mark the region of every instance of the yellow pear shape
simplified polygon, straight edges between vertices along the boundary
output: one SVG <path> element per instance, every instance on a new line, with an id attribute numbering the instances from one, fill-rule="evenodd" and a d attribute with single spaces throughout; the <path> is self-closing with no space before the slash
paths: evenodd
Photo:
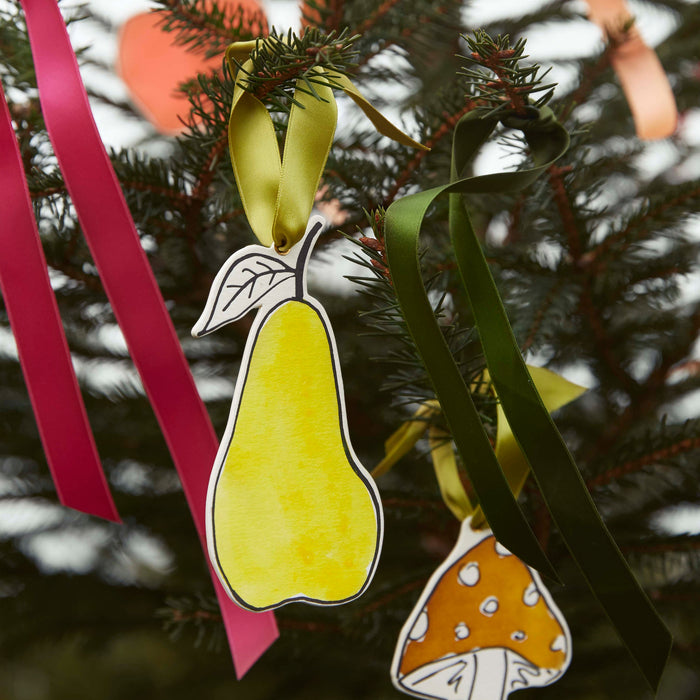
<path id="1" fill-rule="evenodd" d="M 229 421 L 209 483 L 207 531 L 210 557 L 227 592 L 242 606 L 259 612 L 295 601 L 334 605 L 353 600 L 365 590 L 376 569 L 383 529 L 380 499 L 374 482 L 355 456 L 348 435 L 341 378 L 335 342 L 325 310 L 312 298 L 307 296 L 303 277 L 310 240 L 305 241 L 297 263 L 288 258 L 275 258 L 272 251 L 251 247 L 239 252 L 215 283 L 212 302 L 196 329 L 197 336 L 207 332 L 232 318 L 234 305 L 244 307 L 253 292 L 265 299 L 250 332 L 236 387 Z"/>
<path id="2" fill-rule="evenodd" d="M 345 434 L 336 373 L 326 328 L 316 308 L 306 301 L 288 301 L 272 311 L 261 327 L 254 344 L 226 459 L 215 483 L 212 514 L 217 564 L 231 591 L 248 608 L 263 610 L 294 600 L 322 603 L 339 603 L 356 597 L 364 588 L 372 572 L 378 551 L 378 501 L 368 477 L 360 471 Z M 296 363 L 289 364 L 288 349 L 293 346 Z"/>

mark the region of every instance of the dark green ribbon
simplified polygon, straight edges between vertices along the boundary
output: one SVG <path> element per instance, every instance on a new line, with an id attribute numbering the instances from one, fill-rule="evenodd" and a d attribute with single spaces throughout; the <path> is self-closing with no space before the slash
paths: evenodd
<path id="1" fill-rule="evenodd" d="M 477 496 L 496 538 L 523 560 L 551 577 L 554 572 L 509 488 L 507 479 L 496 459 L 469 392 L 434 317 L 421 276 L 418 254 L 419 234 L 426 211 L 438 195 L 450 194 L 450 233 L 456 259 L 481 340 L 489 372 L 512 431 L 531 468 L 545 502 L 574 560 L 652 689 L 657 689 L 670 649 L 672 637 L 635 578 L 601 518 L 569 452 L 532 382 L 513 334 L 501 300 L 463 203 L 463 194 L 513 191 L 525 188 L 566 151 L 569 141 L 567 133 L 547 108 L 530 108 L 525 118 L 511 115 L 501 121 L 524 132 L 536 167 L 524 170 L 473 177 L 461 177 L 472 158 L 494 129 L 499 117 L 481 117 L 474 111 L 464 116 L 456 126 L 453 143 L 451 183 L 394 201 L 386 212 L 386 243 L 388 263 L 403 316 L 432 381 L 438 399 Z"/>

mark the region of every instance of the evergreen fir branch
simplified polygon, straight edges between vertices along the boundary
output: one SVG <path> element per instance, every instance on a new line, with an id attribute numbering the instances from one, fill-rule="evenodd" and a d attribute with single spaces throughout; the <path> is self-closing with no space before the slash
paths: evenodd
<path id="1" fill-rule="evenodd" d="M 654 195 L 640 206 L 635 214 L 627 218 L 622 226 L 610 232 L 599 245 L 587 252 L 582 262 L 596 266 L 596 271 L 602 271 L 600 259 L 623 255 L 634 244 L 645 238 L 658 235 L 673 226 L 672 235 L 676 233 L 678 225 L 688 218 L 694 207 L 700 203 L 700 184 L 696 181 L 673 187 L 665 187 L 663 193 Z M 658 192 L 658 184 L 653 189 Z"/>
<path id="2" fill-rule="evenodd" d="M 101 91 L 97 90 L 93 87 L 87 88 L 88 97 L 102 104 L 118 110 L 126 117 L 136 120 L 142 120 L 141 116 L 135 108 L 133 103 L 128 100 L 119 100 L 112 97 Z"/>
<path id="3" fill-rule="evenodd" d="M 252 40 L 266 35 L 268 29 L 265 14 L 261 11 L 252 11 L 248 8 L 240 5 L 220 3 L 216 0 L 211 0 L 205 3 L 201 0 L 158 0 L 158 11 L 161 15 L 160 25 L 164 31 L 172 31 L 176 33 L 176 41 L 190 50 L 203 53 L 208 58 L 221 54 L 232 42 Z"/>
<path id="4" fill-rule="evenodd" d="M 536 346 L 536 340 L 541 330 L 545 317 L 559 295 L 564 283 L 564 279 L 560 278 L 553 283 L 550 289 L 541 302 L 536 308 L 531 325 L 525 335 L 524 340 L 521 345 L 521 350 L 525 352 Z"/>
<path id="5" fill-rule="evenodd" d="M 302 6 L 302 24 L 305 26 L 315 26 L 327 33 L 334 31 L 340 31 L 344 28 L 343 21 L 343 15 L 346 8 L 346 0 L 307 0 Z"/>
<path id="6" fill-rule="evenodd" d="M 185 596 L 167 598 L 164 607 L 156 611 L 156 616 L 162 620 L 164 630 L 175 640 L 181 638 L 184 634 L 194 632 L 194 646 L 199 647 L 206 642 L 206 648 L 211 651 L 216 651 L 222 648 L 224 640 L 224 633 L 221 616 L 216 598 L 210 595 L 205 595 L 200 593 L 193 597 Z"/>
<path id="7" fill-rule="evenodd" d="M 649 182 L 635 160 L 645 149 L 635 139 L 629 110 L 609 67 L 609 49 L 584 61 L 556 60 L 555 65 L 580 69 L 579 85 L 550 101 L 554 111 L 577 129 L 561 173 L 566 201 L 548 179 L 542 178 L 521 196 L 471 197 L 470 211 L 519 339 L 545 363 L 586 368 L 595 388 L 556 417 L 612 529 L 678 641 L 664 693 L 670 697 L 690 695 L 699 687 L 697 587 L 691 579 L 674 583 L 680 570 L 697 574 L 697 536 L 667 537 L 651 531 L 650 518 L 675 503 L 697 504 L 698 423 L 661 422 L 663 412 L 693 411 L 690 398 L 700 385 L 693 348 L 697 309 L 677 292 L 684 273 L 696 271 L 697 244 L 685 222 L 699 200 L 692 190 L 698 148 L 683 130 L 670 143 L 676 165 Z M 384 551 L 375 581 L 362 599 L 338 608 L 287 607 L 277 613 L 282 636 L 236 691 L 228 655 L 192 651 L 198 634 L 204 647 L 224 631 L 205 581 L 201 555 L 176 476 L 147 401 L 116 379 L 84 393 L 88 412 L 122 515 L 162 536 L 177 562 L 165 581 L 130 583 L 128 536 L 111 538 L 85 573 L 50 575 L 29 557 L 28 535 L 4 540 L 0 549 L 0 611 L 2 617 L 0 686 L 14 688 L 16 670 L 61 683 L 78 664 L 93 696 L 153 695 L 153 682 L 173 697 L 196 686 L 202 694 L 307 697 L 312 686 L 317 694 L 359 697 L 382 695 L 397 633 L 430 572 L 453 545 L 458 524 L 440 502 L 425 439 L 381 483 L 386 522 Z M 420 139 L 435 146 L 424 158 L 392 144 L 371 150 L 377 139 L 365 124 L 349 127 L 328 160 L 326 199 L 338 199 L 347 218 L 341 229 L 349 234 L 366 225 L 361 207 L 374 209 L 413 189 L 449 180 L 449 118 L 479 99 L 478 84 L 495 108 L 516 96 L 536 100 L 548 91 L 508 95 L 487 65 L 468 65 L 483 78 L 454 78 L 465 4 L 457 1 L 402 0 L 383 7 L 381 0 L 308 0 L 307 8 L 319 10 L 324 31 L 355 30 L 375 17 L 351 48 L 360 54 L 348 70 L 378 104 L 414 112 Z M 242 352 L 246 323 L 199 344 L 186 340 L 218 265 L 233 249 L 252 241 L 224 147 L 233 86 L 226 66 L 221 74 L 204 76 L 183 86 L 193 108 L 186 132 L 163 158 L 142 158 L 134 149 L 111 156 L 195 377 L 232 381 Z M 0 7 L 0 72 L 12 99 L 10 106 L 68 339 L 82 373 L 123 358 L 123 347 L 105 345 L 99 329 L 115 323 L 54 160 L 40 114 L 26 33 L 17 2 Z M 401 318 L 381 250 L 367 232 L 365 246 L 356 247 L 357 283 L 367 294 L 343 296 L 317 282 L 341 348 L 349 419 L 358 456 L 369 466 L 381 456 L 383 439 L 433 393 Z M 567 588 L 553 591 L 572 629 L 577 659 L 553 693 L 581 700 L 644 696 L 604 620 L 572 572 Z M 0 485 L 8 496 L 57 504 L 0 301 L 0 396 L 1 400 Z M 426 218 L 422 263 L 436 313 L 466 378 L 477 378 L 481 361 L 447 241 L 443 201 Z M 681 110 L 696 108 L 698 4 L 667 0 L 656 4 L 679 14 L 678 27 L 658 49 Z M 223 32 L 205 2 L 161 3 L 161 7 L 195 5 L 203 26 L 183 15 L 173 30 L 195 38 L 187 45 L 200 52 L 256 35 L 223 20 Z M 557 23 L 580 13 L 575 3 L 548 3 L 529 14 L 491 22 L 488 33 L 524 37 L 539 22 Z M 521 501 L 539 536 L 567 574 L 570 566 L 536 489 L 528 483 Z M 161 619 L 183 639 L 172 645 L 154 629 L 153 612 L 176 590 L 175 603 Z M 274 128 L 282 136 L 296 77 L 281 82 Z M 125 650 L 159 670 L 157 680 L 112 672 L 130 663 Z M 219 397 L 206 404 L 218 431 L 226 423 L 230 402 Z M 493 436 L 496 405 L 475 393 L 484 425 Z M 604 356 L 606 344 L 630 385 L 615 377 Z M 90 519 L 78 516 L 69 532 L 90 532 Z M 361 309 L 365 335 L 358 339 L 353 317 Z M 404 93 L 386 90 L 374 79 L 409 87 Z M 526 153 L 523 141 L 510 139 L 509 152 Z M 299 683 L 299 668 L 312 668 L 313 677 Z M 347 676 L 348 658 L 362 672 Z M 66 640 L 85 639 L 76 649 Z"/>
<path id="8" fill-rule="evenodd" d="M 353 45 L 358 36 L 351 36 L 347 29 L 338 34 L 332 32 L 326 36 L 317 28 L 309 27 L 300 38 L 290 30 L 286 35 L 278 34 L 274 28 L 266 39 L 257 43 L 256 48 L 250 55 L 252 66 L 250 70 L 245 69 L 242 64 L 237 62 L 238 71 L 245 74 L 241 83 L 242 87 L 269 105 L 273 111 L 288 112 L 294 102 L 294 90 L 299 88 L 297 81 L 302 81 L 308 94 L 321 99 L 313 88 L 314 84 L 340 87 L 333 78 L 334 74 L 346 74 L 355 68 L 357 55 Z"/>
<path id="9" fill-rule="evenodd" d="M 672 552 L 685 552 L 700 553 L 700 535 L 690 535 L 685 534 L 667 537 L 657 537 L 645 539 L 629 544 L 623 544 L 622 548 L 626 553 L 645 554 L 651 555 Z"/>
<path id="10" fill-rule="evenodd" d="M 605 50 L 595 59 L 581 62 L 579 70 L 580 78 L 577 86 L 566 100 L 561 109 L 560 118 L 562 122 L 568 120 L 571 115 L 575 113 L 576 108 L 585 103 L 587 99 L 595 88 L 599 79 L 606 71 L 610 69 L 611 49 L 607 44 Z"/>
<path id="11" fill-rule="evenodd" d="M 461 30 L 461 15 L 459 11 L 460 0 L 425 1 L 419 0 L 409 12 L 403 12 L 394 17 L 394 21 L 389 27 L 380 21 L 378 25 L 370 18 L 375 17 L 381 20 L 381 6 L 368 16 L 358 2 L 348 6 L 352 11 L 345 21 L 351 26 L 364 27 L 360 32 L 361 36 L 357 44 L 360 55 L 358 62 L 358 69 L 365 67 L 376 57 L 393 53 L 417 67 L 431 66 L 431 57 L 446 47 L 449 56 L 457 52 L 458 45 L 458 34 Z M 441 83 L 449 82 L 452 73 L 451 69 L 441 66 L 430 86 L 432 91 Z M 363 77 L 376 79 L 378 74 L 375 60 L 370 69 L 362 72 Z M 402 80 L 400 74 L 397 79 Z"/>
<path id="12" fill-rule="evenodd" d="M 386 338 L 393 338 L 398 344 L 397 348 L 384 347 L 382 355 L 371 359 L 392 367 L 392 373 L 385 379 L 383 388 L 392 393 L 394 405 L 398 407 L 419 404 L 435 398 L 431 383 L 409 335 L 396 298 L 386 262 L 383 238 L 383 208 L 372 212 L 366 212 L 374 234 L 373 238 L 363 236 L 358 241 L 349 237 L 362 251 L 365 257 L 347 255 L 347 259 L 364 267 L 371 274 L 350 277 L 360 288 L 360 293 L 371 300 L 374 307 L 362 313 L 370 335 Z M 444 304 L 447 290 L 443 290 L 434 302 L 434 313 L 441 323 L 446 341 L 467 381 L 474 379 L 483 369 L 483 359 L 477 349 L 474 335 L 471 328 L 460 328 L 454 321 L 445 318 Z M 485 411 L 484 421 L 488 423 L 495 408 L 490 397 L 480 394 L 474 397 L 478 407 Z M 435 291 L 440 276 L 436 275 L 426 281 L 427 292 Z M 440 417 L 430 419 L 445 427 Z"/>
<path id="13" fill-rule="evenodd" d="M 418 168 L 425 157 L 430 151 L 420 151 L 416 152 L 412 158 L 404 167 L 399 174 L 384 200 L 382 206 L 386 209 L 395 199 L 398 194 L 408 183 L 412 175 Z M 431 150 L 435 147 L 437 143 L 451 135 L 459 119 L 474 108 L 474 104 L 468 99 L 465 105 L 460 110 L 453 114 L 443 114 L 444 121 L 425 141 L 425 145 Z"/>
<path id="14" fill-rule="evenodd" d="M 651 466 L 667 463 L 675 458 L 680 457 L 700 448 L 700 436 L 698 437 L 687 437 L 673 442 L 655 450 L 613 466 L 609 466 L 594 477 L 587 479 L 588 488 L 598 488 L 607 485 L 624 477 L 634 474 Z"/>
<path id="15" fill-rule="evenodd" d="M 464 60 L 470 60 L 481 67 L 474 69 L 465 66 L 460 69 L 459 75 L 467 79 L 463 82 L 468 89 L 468 95 L 478 101 L 478 108 L 490 114 L 507 109 L 513 110 L 516 114 L 525 115 L 533 93 L 547 91 L 544 95 L 532 103 L 537 107 L 544 105 L 551 99 L 554 83 L 542 84 L 550 69 L 540 73 L 541 69 L 539 65 L 527 66 L 521 63 L 528 58 L 524 53 L 526 41 L 521 39 L 511 46 L 509 35 L 492 37 L 483 30 L 477 30 L 473 37 L 463 36 L 471 52 L 469 57 L 461 56 Z"/>
<path id="16" fill-rule="evenodd" d="M 371 30 L 375 26 L 401 1 L 399 0 L 385 0 L 376 8 L 377 9 L 361 23 L 357 29 L 358 33 L 364 34 Z"/>
<path id="17" fill-rule="evenodd" d="M 635 391 L 634 381 L 624 369 L 607 332 L 606 326 L 594 301 L 591 279 L 588 275 L 581 275 L 579 262 L 584 253 L 582 226 L 571 203 L 571 198 L 565 183 L 564 176 L 570 171 L 557 164 L 549 168 L 548 175 L 560 219 L 567 237 L 568 251 L 573 260 L 573 270 L 578 271 L 581 287 L 580 308 L 586 318 L 599 356 L 610 373 L 624 390 L 631 392 Z"/>

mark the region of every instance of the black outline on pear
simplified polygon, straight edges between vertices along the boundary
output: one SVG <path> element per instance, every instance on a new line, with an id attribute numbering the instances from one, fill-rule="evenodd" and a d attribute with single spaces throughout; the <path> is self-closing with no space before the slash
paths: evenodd
<path id="1" fill-rule="evenodd" d="M 239 250 L 226 261 L 215 277 L 203 313 L 192 329 L 192 336 L 200 337 L 240 318 L 254 308 L 259 308 L 248 335 L 234 392 L 228 421 L 212 470 L 207 494 L 206 515 L 207 541 L 210 559 L 224 588 L 232 599 L 242 607 L 255 611 L 271 610 L 291 602 L 305 602 L 317 605 L 338 605 L 357 599 L 369 585 L 376 570 L 383 539 L 383 515 L 380 498 L 375 482 L 359 461 L 350 443 L 341 374 L 336 343 L 330 322 L 324 308 L 312 297 L 308 295 L 306 285 L 306 270 L 313 245 L 324 228 L 324 218 L 314 215 L 309 221 L 304 238 L 283 256 L 272 247 L 252 245 Z M 214 507 L 216 486 L 224 467 L 233 436 L 253 351 L 262 328 L 275 312 L 290 301 L 303 302 L 316 312 L 324 328 L 331 356 L 338 406 L 339 430 L 347 463 L 366 486 L 375 513 L 377 530 L 376 547 L 363 584 L 355 594 L 341 600 L 321 600 L 310 598 L 301 593 L 264 607 L 255 607 L 240 597 L 223 572 L 218 558 L 214 525 Z"/>
<path id="2" fill-rule="evenodd" d="M 510 636 L 516 644 L 505 642 L 503 647 L 476 647 L 460 653 L 450 650 L 450 640 L 445 640 L 445 651 L 440 657 L 401 674 L 400 669 L 410 640 L 423 641 L 430 625 L 427 612 L 429 601 L 449 570 L 468 553 L 492 535 L 491 530 L 471 530 L 470 517 L 463 522 L 457 543 L 448 557 L 433 574 L 400 632 L 391 667 L 392 682 L 399 691 L 418 697 L 433 700 L 505 700 L 511 692 L 528 687 L 543 687 L 554 682 L 564 674 L 570 664 L 572 644 L 569 630 L 565 620 L 536 571 L 526 566 L 533 582 L 523 591 L 523 605 L 535 605 L 541 596 L 547 607 L 549 616 L 558 623 L 563 633 L 549 644 L 551 650 L 565 652 L 564 664 L 558 669 L 540 668 L 520 655 L 513 647 L 517 647 L 516 631 Z M 479 608 L 478 624 L 488 624 L 488 619 L 498 615 L 498 597 L 485 597 Z M 468 639 L 471 633 L 468 627 L 476 622 L 468 616 L 473 613 L 466 611 L 449 632 L 457 640 Z M 460 583 L 467 587 L 477 585 L 480 575 L 478 565 L 469 561 L 459 572 Z M 497 554 L 502 558 L 514 556 L 494 540 Z M 563 644 L 563 649 L 554 648 L 553 643 Z M 508 585 L 508 580 L 502 580 L 501 585 Z"/>

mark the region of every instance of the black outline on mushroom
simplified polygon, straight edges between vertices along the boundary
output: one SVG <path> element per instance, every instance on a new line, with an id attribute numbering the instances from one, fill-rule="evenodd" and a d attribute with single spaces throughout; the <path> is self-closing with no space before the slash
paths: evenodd
<path id="1" fill-rule="evenodd" d="M 537 572 L 527 567 L 533 580 L 523 595 L 523 604 L 535 606 L 541 595 L 549 611 L 562 628 L 563 634 L 552 642 L 550 649 L 565 651 L 565 660 L 561 669 L 545 669 L 539 668 L 512 649 L 507 647 L 477 648 L 462 653 L 450 652 L 401 676 L 400 668 L 407 645 L 419 616 L 426 614 L 429 600 L 446 572 L 469 551 L 493 534 L 488 530 L 472 531 L 468 518 L 463 524 L 457 543 L 448 557 L 432 575 L 400 633 L 391 667 L 392 682 L 399 691 L 418 697 L 433 700 L 505 700 L 511 692 L 528 687 L 541 687 L 551 684 L 564 674 L 571 661 L 571 637 L 565 620 Z M 457 637 L 457 627 L 471 628 L 470 620 L 463 615 L 456 623 L 453 636 Z M 512 555 L 499 545 L 496 551 L 503 558 Z M 479 605 L 482 609 L 492 598 L 488 597 Z M 564 643 L 563 649 L 555 649 L 554 643 Z M 525 632 L 517 629 L 512 635 Z M 529 592 L 531 603 L 525 600 Z M 468 561 L 463 570 L 473 563 Z"/>

